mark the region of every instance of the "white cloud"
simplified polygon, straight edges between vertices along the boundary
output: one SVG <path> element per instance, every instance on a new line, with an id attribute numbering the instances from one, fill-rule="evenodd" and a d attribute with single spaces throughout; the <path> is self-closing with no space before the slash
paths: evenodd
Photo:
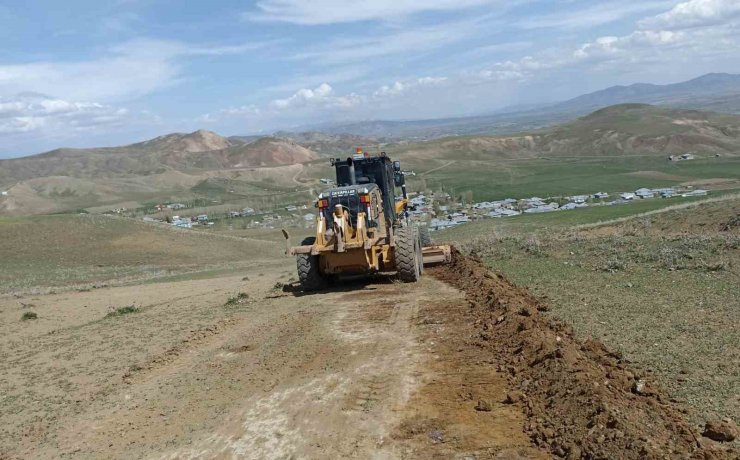
<path id="1" fill-rule="evenodd" d="M 226 118 L 233 117 L 243 117 L 258 116 L 263 112 L 255 105 L 251 104 L 237 107 L 231 107 L 222 109 L 215 113 L 207 113 L 197 118 L 197 121 L 209 123 L 215 123 L 221 121 Z"/>
<path id="2" fill-rule="evenodd" d="M 272 108 L 279 110 L 308 108 L 349 108 L 357 106 L 363 101 L 363 97 L 354 93 L 342 96 L 334 96 L 332 87 L 328 83 L 323 83 L 313 89 L 302 88 L 289 97 L 282 99 L 276 99 L 271 102 Z"/>
<path id="3" fill-rule="evenodd" d="M 584 44 L 573 53 L 573 57 L 577 60 L 591 60 L 612 59 L 620 57 L 634 61 L 639 60 L 643 52 L 652 54 L 663 48 L 680 44 L 685 41 L 686 35 L 682 33 L 664 30 L 655 31 L 647 30 L 645 31 L 636 31 L 628 35 L 620 37 L 610 36 L 601 37 L 591 42 Z"/>
<path id="4" fill-rule="evenodd" d="M 313 89 L 307 88 L 300 89 L 288 97 L 271 100 L 267 109 L 261 109 L 254 105 L 232 108 L 226 108 L 214 113 L 210 113 L 200 116 L 197 120 L 201 122 L 210 123 L 220 122 L 228 118 L 251 116 L 254 120 L 258 117 L 268 118 L 285 114 L 303 112 L 319 112 L 323 110 L 340 109 L 349 111 L 362 108 L 374 100 L 389 100 L 415 90 L 443 85 L 449 81 L 448 77 L 432 76 L 426 76 L 411 80 L 403 81 L 397 81 L 391 84 L 382 86 L 370 94 L 359 94 L 354 92 L 338 95 L 329 83 L 323 82 Z"/>
<path id="5" fill-rule="evenodd" d="M 740 1 L 736 0 L 691 0 L 680 3 L 667 12 L 640 21 L 641 28 L 660 29 L 679 29 L 697 27 L 704 27 L 727 23 L 735 19 L 740 18 Z"/>
<path id="6" fill-rule="evenodd" d="M 278 109 L 285 109 L 293 107 L 302 107 L 312 103 L 318 102 L 326 99 L 332 91 L 332 87 L 326 83 L 323 83 L 314 89 L 301 89 L 288 98 L 282 99 L 277 99 L 272 102 L 273 106 Z"/>
<path id="7" fill-rule="evenodd" d="M 531 56 L 525 56 L 515 61 L 510 60 L 496 63 L 488 68 L 472 73 L 468 72 L 465 76 L 467 80 L 473 83 L 481 81 L 520 82 L 528 80 L 534 76 L 535 72 L 545 70 L 551 67 L 552 63 L 546 64 Z"/>
<path id="8" fill-rule="evenodd" d="M 448 77 L 422 77 L 414 80 L 403 82 L 397 81 L 390 85 L 384 85 L 377 89 L 372 95 L 376 98 L 391 97 L 398 96 L 411 90 L 422 87 L 435 86 L 440 85 L 448 81 Z"/>
<path id="9" fill-rule="evenodd" d="M 116 125 L 128 121 L 130 115 L 127 109 L 114 107 L 94 102 L 76 102 L 53 98 L 34 93 L 23 93 L 12 97 L 0 98 L 0 134 L 15 134 L 39 131 L 48 132 L 52 131 L 87 130 L 102 126 Z"/>
<path id="10" fill-rule="evenodd" d="M 379 0 L 368 1 L 347 0 L 264 0 L 257 3 L 257 11 L 245 13 L 244 18 L 248 20 L 286 22 L 303 25 L 315 25 L 354 22 L 372 20 L 396 20 L 400 18 L 423 12 L 434 11 L 452 11 L 501 2 L 496 0 Z"/>

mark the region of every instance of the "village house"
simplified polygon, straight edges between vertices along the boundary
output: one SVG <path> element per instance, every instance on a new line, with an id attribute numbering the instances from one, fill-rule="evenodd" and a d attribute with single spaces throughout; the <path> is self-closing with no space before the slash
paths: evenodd
<path id="1" fill-rule="evenodd" d="M 583 202 L 579 203 L 575 202 L 570 202 L 560 207 L 559 209 L 564 210 L 570 210 L 579 208 L 588 207 L 588 204 L 587 204 Z"/>
<path id="2" fill-rule="evenodd" d="M 577 195 L 575 196 L 567 197 L 567 199 L 571 202 L 579 204 L 585 203 L 588 199 L 589 197 L 586 195 Z"/>
<path id="3" fill-rule="evenodd" d="M 461 222 L 457 222 L 452 220 L 431 219 L 429 226 L 431 230 L 440 230 L 452 227 L 461 224 Z"/>
<path id="4" fill-rule="evenodd" d="M 652 189 L 653 193 L 660 196 L 664 198 L 668 198 L 674 196 L 675 192 L 674 189 L 670 188 L 655 188 L 657 189 Z"/>
<path id="5" fill-rule="evenodd" d="M 509 217 L 519 215 L 521 214 L 521 212 L 510 209 L 504 208 L 499 208 L 492 211 L 488 214 L 488 216 L 494 218 L 505 217 Z"/>
<path id="6" fill-rule="evenodd" d="M 646 188 L 641 188 L 637 190 L 636 190 L 634 194 L 636 196 L 642 199 L 650 198 L 654 198 L 654 194 L 653 190 Z"/>

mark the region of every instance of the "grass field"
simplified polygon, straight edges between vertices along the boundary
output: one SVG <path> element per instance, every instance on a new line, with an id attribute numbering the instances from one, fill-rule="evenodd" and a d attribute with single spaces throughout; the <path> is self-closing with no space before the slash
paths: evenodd
<path id="1" fill-rule="evenodd" d="M 571 324 L 581 337 L 593 337 L 622 352 L 627 359 L 655 373 L 645 378 L 658 380 L 673 395 L 689 404 L 694 422 L 725 417 L 740 418 L 740 351 L 740 331 L 735 320 L 740 312 L 740 296 L 736 287 L 740 284 L 740 197 L 736 194 L 712 201 L 705 199 L 683 208 L 660 211 L 659 205 L 669 200 L 653 200 L 617 207 L 599 208 L 487 221 L 465 225 L 436 235 L 440 239 L 455 241 L 464 251 L 477 253 L 488 265 L 547 299 L 553 317 Z M 622 218 L 614 223 L 598 225 L 594 223 Z"/>
<path id="2" fill-rule="evenodd" d="M 449 161 L 404 159 L 404 167 L 416 171 L 418 175 L 409 179 L 409 188 L 413 190 L 426 188 L 434 190 L 442 189 L 456 196 L 471 190 L 475 201 L 536 196 L 562 196 L 600 192 L 632 191 L 642 187 L 658 187 L 675 185 L 698 180 L 720 179 L 740 180 L 740 157 L 707 158 L 681 162 L 670 162 L 661 156 L 567 157 L 512 160 L 493 158 L 489 160 L 456 160 L 455 152 L 449 152 Z"/>
<path id="3" fill-rule="evenodd" d="M 60 215 L 14 218 L 0 217 L 0 293 L 32 290 L 38 288 L 88 287 L 101 284 L 167 277 L 180 274 L 235 269 L 279 256 L 283 247 L 269 240 L 259 238 L 239 238 L 171 228 L 167 226 L 150 224 L 130 219 L 82 215 Z"/>

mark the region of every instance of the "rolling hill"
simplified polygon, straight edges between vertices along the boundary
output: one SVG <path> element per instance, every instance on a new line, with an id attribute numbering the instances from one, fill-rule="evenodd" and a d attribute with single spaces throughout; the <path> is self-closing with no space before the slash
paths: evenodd
<path id="1" fill-rule="evenodd" d="M 81 149 L 58 149 L 37 155 L 14 159 L 0 160 L 0 184 L 41 177 L 64 176 L 83 178 L 116 177 L 126 177 L 159 174 L 172 170 L 182 172 L 204 171 L 246 167 L 273 166 L 310 161 L 319 157 L 315 153 L 290 140 L 267 137 L 248 143 L 228 139 L 209 131 L 201 130 L 187 134 L 170 134 L 147 141 L 120 147 Z"/>
<path id="2" fill-rule="evenodd" d="M 271 189 L 296 185 L 291 178 L 298 172 L 290 170 L 294 165 L 318 159 L 319 155 L 287 138 L 264 137 L 252 142 L 224 138 L 212 132 L 201 130 L 188 134 L 174 133 L 147 141 L 120 147 L 83 149 L 60 149 L 28 157 L 0 161 L 0 186 L 9 193 L 0 200 L 0 213 L 27 214 L 49 213 L 110 204 L 120 206 L 135 206 L 143 201 L 174 199 L 178 197 L 200 197 L 194 187 L 214 178 L 223 177 L 252 184 L 269 180 Z"/>
<path id="3" fill-rule="evenodd" d="M 740 154 L 740 116 L 694 110 L 659 107 L 643 104 L 622 104 L 601 109 L 577 120 L 543 130 L 512 136 L 459 136 L 440 139 L 409 145 L 405 150 L 411 157 L 444 159 L 521 158 L 544 156 L 603 156 L 645 154 L 667 155 L 697 152 L 704 154 Z"/>

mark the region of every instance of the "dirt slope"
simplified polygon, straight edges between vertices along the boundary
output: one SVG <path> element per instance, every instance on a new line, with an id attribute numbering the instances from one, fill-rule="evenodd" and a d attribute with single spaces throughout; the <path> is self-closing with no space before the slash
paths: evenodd
<path id="1" fill-rule="evenodd" d="M 489 350 L 499 369 L 508 373 L 510 386 L 514 388 L 508 397 L 513 401 L 522 401 L 527 419 L 525 430 L 535 444 L 544 447 L 554 455 L 572 458 L 732 458 L 733 454 L 720 450 L 693 430 L 679 406 L 670 400 L 646 372 L 634 369 L 619 355 L 611 352 L 601 343 L 593 341 L 578 342 L 569 326 L 550 322 L 538 313 L 548 307 L 499 275 L 490 273 L 477 259 L 464 257 L 457 253 L 451 265 L 435 271 L 435 275 L 465 292 L 474 316 L 478 337 L 477 345 Z"/>

